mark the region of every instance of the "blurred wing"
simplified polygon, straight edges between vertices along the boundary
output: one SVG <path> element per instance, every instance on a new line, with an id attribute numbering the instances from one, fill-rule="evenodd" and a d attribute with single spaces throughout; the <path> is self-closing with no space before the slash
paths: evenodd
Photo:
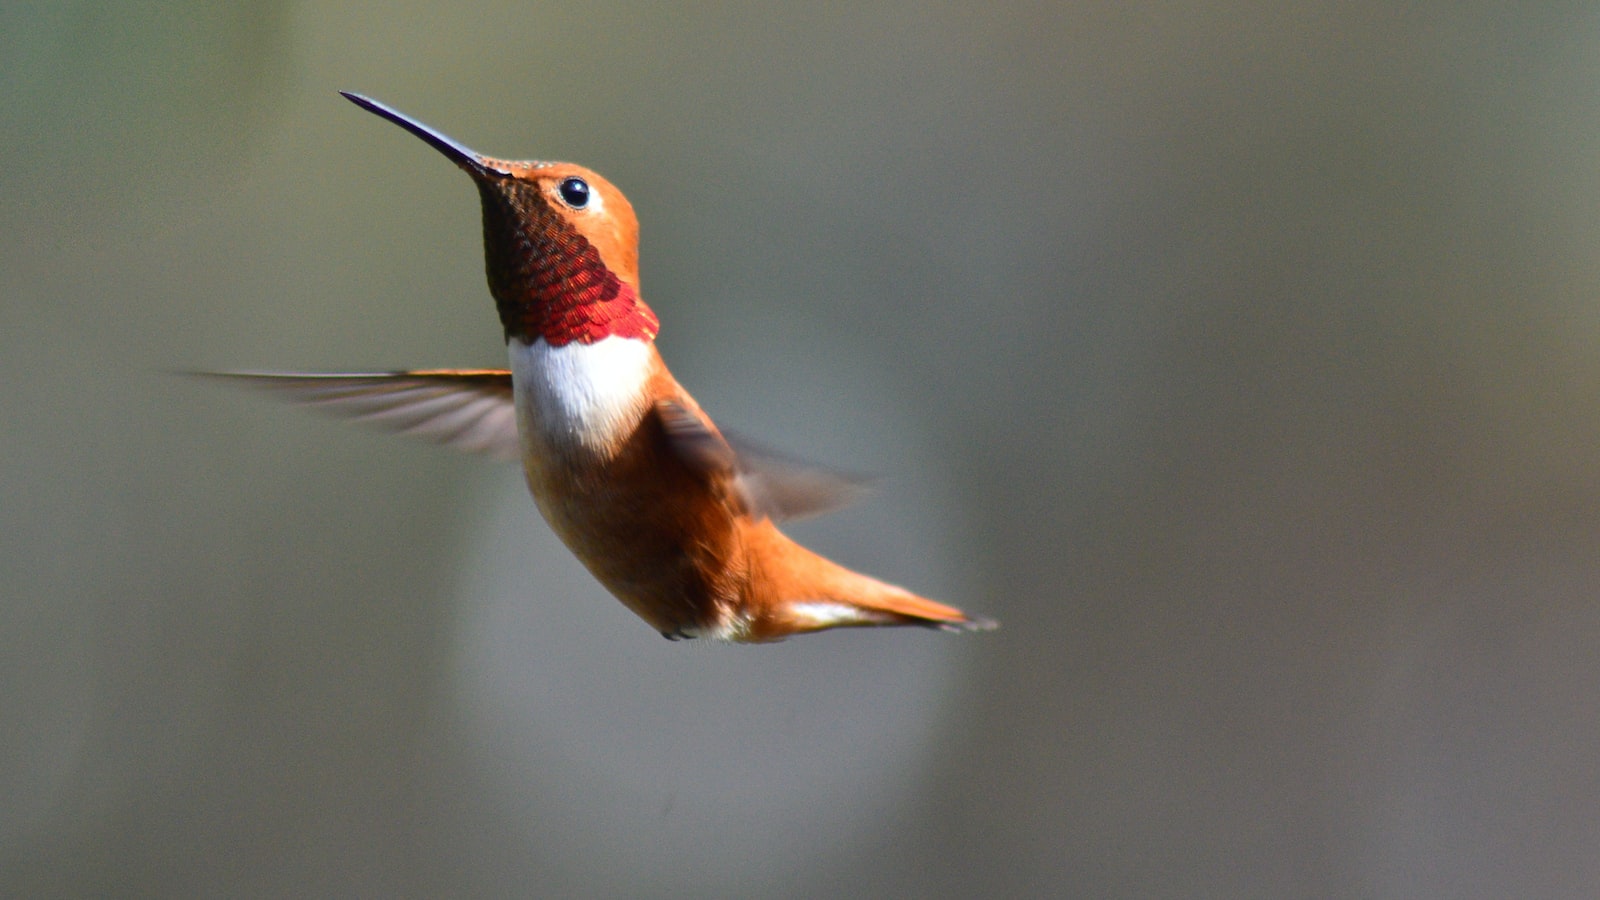
<path id="1" fill-rule="evenodd" d="M 519 460 L 521 453 L 513 402 L 511 374 L 504 370 L 417 370 L 366 374 L 214 373 L 197 373 L 209 377 L 245 384 L 333 414 L 469 452 L 481 453 L 503 460 Z"/>
<path id="2" fill-rule="evenodd" d="M 702 414 L 675 401 L 659 401 L 656 410 L 673 449 L 690 466 L 709 475 L 719 474 L 731 477 L 734 492 L 745 513 L 757 518 L 790 519 L 816 515 L 847 505 L 866 490 L 863 478 L 807 463 L 736 436 L 718 432 Z"/>

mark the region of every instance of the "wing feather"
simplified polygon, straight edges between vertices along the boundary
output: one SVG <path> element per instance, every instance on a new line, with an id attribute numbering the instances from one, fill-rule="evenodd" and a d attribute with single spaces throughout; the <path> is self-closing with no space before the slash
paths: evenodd
<path id="1" fill-rule="evenodd" d="M 518 460 L 521 456 L 510 371 L 493 369 L 454 370 L 436 369 L 369 373 L 272 373 L 254 372 L 196 373 L 262 390 L 331 414 L 468 452 L 479 453 L 503 460 Z M 661 401 L 656 411 L 676 452 L 688 465 L 709 475 L 728 476 L 743 512 L 756 517 L 795 518 L 820 514 L 852 501 L 864 490 L 863 478 L 810 464 L 716 429 L 702 412 L 674 401 Z"/>
<path id="2" fill-rule="evenodd" d="M 655 409 L 668 439 L 681 460 L 704 474 L 730 478 L 734 493 L 743 512 L 756 518 L 791 519 L 817 515 L 843 506 L 855 500 L 866 488 L 863 478 L 798 460 L 741 437 L 716 430 L 704 413 L 676 401 L 659 401 Z"/>
<path id="3" fill-rule="evenodd" d="M 200 374 L 260 389 L 332 414 L 458 449 L 506 460 L 521 458 L 510 371 L 487 369 L 463 370 L 434 369 L 371 373 L 332 373 L 326 374 L 241 372 Z"/>

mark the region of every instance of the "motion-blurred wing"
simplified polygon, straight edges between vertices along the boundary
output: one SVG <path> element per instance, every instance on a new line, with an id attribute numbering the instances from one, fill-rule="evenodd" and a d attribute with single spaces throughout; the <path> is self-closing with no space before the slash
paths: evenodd
<path id="1" fill-rule="evenodd" d="M 655 408 L 674 450 L 687 464 L 703 473 L 729 475 L 738 501 L 746 513 L 756 518 L 790 519 L 817 515 L 844 506 L 865 491 L 865 479 L 795 459 L 743 438 L 716 430 L 701 413 L 675 401 L 660 401 Z"/>
<path id="2" fill-rule="evenodd" d="M 245 384 L 333 414 L 466 451 L 481 453 L 506 461 L 521 458 L 510 374 L 507 370 L 421 370 L 360 374 L 207 373 L 201 375 Z"/>

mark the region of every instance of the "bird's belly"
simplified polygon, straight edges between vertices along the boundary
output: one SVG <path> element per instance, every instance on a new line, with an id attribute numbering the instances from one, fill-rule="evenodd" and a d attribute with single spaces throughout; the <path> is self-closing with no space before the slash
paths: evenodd
<path id="1" fill-rule="evenodd" d="M 694 635 L 719 622 L 738 604 L 743 565 L 731 516 L 721 523 L 691 514 L 659 489 L 630 477 L 626 460 L 576 472 L 547 460 L 527 464 L 528 484 L 536 504 L 554 532 L 605 588 L 658 631 L 670 635 Z"/>

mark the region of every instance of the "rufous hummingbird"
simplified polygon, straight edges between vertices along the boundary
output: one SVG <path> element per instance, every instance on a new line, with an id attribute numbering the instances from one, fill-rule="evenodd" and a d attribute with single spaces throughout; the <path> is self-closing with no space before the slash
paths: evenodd
<path id="1" fill-rule="evenodd" d="M 702 637 L 760 643 L 834 627 L 915 625 L 950 630 L 984 630 L 996 624 L 847 569 L 802 547 L 780 532 L 775 521 L 836 506 L 852 482 L 725 437 L 671 374 L 654 344 L 659 319 L 639 296 L 637 221 L 627 198 L 602 176 L 575 164 L 491 159 L 368 97 L 344 92 L 345 98 L 420 137 L 471 176 L 482 200 L 487 276 L 509 349 L 510 370 L 416 370 L 371 374 L 227 374 L 321 407 L 456 447 L 522 461 L 531 495 L 550 526 L 593 575 L 626 606 L 669 639 Z"/>

